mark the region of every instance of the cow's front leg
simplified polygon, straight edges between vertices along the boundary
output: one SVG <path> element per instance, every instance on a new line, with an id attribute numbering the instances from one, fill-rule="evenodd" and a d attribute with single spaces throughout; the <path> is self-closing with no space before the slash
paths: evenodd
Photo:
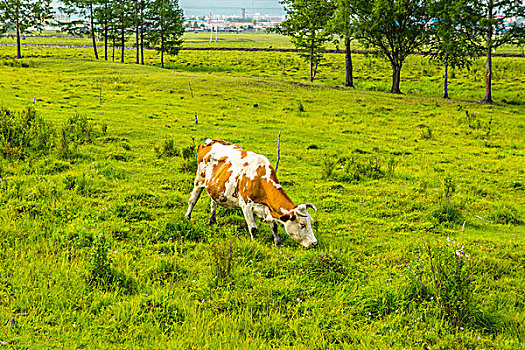
<path id="1" fill-rule="evenodd" d="M 276 220 L 272 220 L 270 223 L 270 228 L 272 232 L 275 246 L 276 245 L 281 245 L 281 241 L 279 236 L 278 233 L 278 226 Z"/>
<path id="2" fill-rule="evenodd" d="M 250 204 L 246 204 L 241 207 L 246 222 L 248 227 L 248 232 L 249 230 L 252 239 L 255 240 L 257 232 L 257 225 L 256 225 L 253 213 L 253 206 Z"/>
<path id="3" fill-rule="evenodd" d="M 210 226 L 217 224 L 216 219 L 216 212 L 218 204 L 217 203 L 215 200 L 211 199 L 210 208 Z"/>
<path id="4" fill-rule="evenodd" d="M 188 220 L 191 219 L 191 215 L 192 211 L 202 192 L 204 188 L 204 181 L 200 181 L 196 180 L 195 181 L 194 187 L 190 195 L 190 198 L 188 204 L 188 209 L 185 215 L 185 216 Z"/>

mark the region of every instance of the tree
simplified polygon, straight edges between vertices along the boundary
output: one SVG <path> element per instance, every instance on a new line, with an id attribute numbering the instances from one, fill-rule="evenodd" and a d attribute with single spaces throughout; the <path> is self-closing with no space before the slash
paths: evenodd
<path id="1" fill-rule="evenodd" d="M 113 0 L 98 0 L 99 5 L 95 14 L 97 21 L 99 24 L 99 31 L 100 35 L 104 38 L 104 60 L 107 61 L 108 59 L 108 40 L 110 37 L 110 27 L 114 18 L 113 13 Z"/>
<path id="2" fill-rule="evenodd" d="M 146 25 L 146 21 L 145 14 L 147 4 L 145 0 L 136 0 L 133 4 L 133 12 L 134 10 L 133 18 L 133 23 L 135 31 L 136 60 L 136 64 L 140 64 L 144 65 L 144 33 Z"/>
<path id="3" fill-rule="evenodd" d="M 25 33 L 29 28 L 39 26 L 43 24 L 51 17 L 52 11 L 50 4 L 50 0 L 0 0 L 0 21 L 3 25 L 0 29 L 0 33 L 9 29 L 14 29 L 16 32 L 16 37 L 17 57 L 18 59 L 22 58 L 21 49 L 21 34 Z"/>
<path id="4" fill-rule="evenodd" d="M 469 0 L 438 0 L 430 2 L 429 7 L 430 16 L 432 17 L 431 28 L 432 37 L 431 46 L 431 50 L 428 54 L 431 59 L 437 60 L 443 64 L 444 68 L 444 98 L 448 98 L 448 66 L 461 68 L 465 67 L 469 68 L 472 62 L 472 58 L 481 52 L 478 41 L 478 27 L 481 16 L 473 1 Z"/>
<path id="5" fill-rule="evenodd" d="M 121 53 L 121 58 L 120 62 L 124 64 L 125 52 L 125 41 L 126 31 L 128 27 L 133 24 L 133 9 L 132 7 L 133 1 L 129 0 L 116 0 L 114 8 L 114 15 L 115 19 L 114 22 L 116 30 L 118 30 L 119 34 Z"/>
<path id="6" fill-rule="evenodd" d="M 525 16 L 525 6 L 522 0 L 477 0 L 475 6 L 481 10 L 484 16 L 479 25 L 480 35 L 484 38 L 486 54 L 485 96 L 482 101 L 486 103 L 492 103 L 492 51 L 505 44 L 517 44 L 525 42 L 525 26 L 523 19 Z"/>
<path id="7" fill-rule="evenodd" d="M 316 75 L 318 66 L 322 59 L 322 52 L 325 43 L 331 39 L 331 34 L 328 28 L 328 24 L 334 12 L 335 7 L 333 2 L 329 0 L 281 0 L 287 14 L 287 19 L 274 29 L 275 32 L 289 36 L 291 41 L 300 51 L 300 55 L 308 61 L 310 66 L 310 80 L 312 83 Z"/>
<path id="8" fill-rule="evenodd" d="M 368 46 L 376 47 L 380 53 L 388 58 L 392 68 L 392 93 L 401 93 L 400 89 L 401 71 L 405 58 L 428 41 L 428 35 L 427 26 L 429 18 L 425 0 L 360 0 L 355 2 L 353 10 L 356 16 L 356 37 Z"/>
<path id="9" fill-rule="evenodd" d="M 148 12 L 148 23 L 151 27 L 146 34 L 148 42 L 152 45 L 160 45 L 157 49 L 161 55 L 161 68 L 164 68 L 164 53 L 177 55 L 183 42 L 182 37 L 184 31 L 183 22 L 184 24 L 183 12 L 179 7 L 178 0 L 152 0 Z"/>
<path id="10" fill-rule="evenodd" d="M 89 18 L 89 32 L 92 42 L 95 59 L 98 60 L 98 53 L 96 43 L 95 13 L 96 9 L 97 0 L 61 0 L 61 1 L 65 7 L 60 7 L 60 11 L 70 16 L 70 18 L 77 18 L 73 20 L 59 24 L 64 25 L 64 30 L 71 34 L 78 35 L 83 34 L 85 30 L 84 26 L 86 17 Z"/>
<path id="11" fill-rule="evenodd" d="M 354 29 L 353 22 L 354 18 L 352 15 L 352 4 L 353 0 L 336 0 L 336 8 L 334 16 L 330 22 L 331 26 L 331 30 L 333 33 L 338 35 L 343 39 L 345 47 L 345 65 L 346 69 L 345 82 L 345 86 L 350 87 L 354 87 L 353 80 L 353 68 L 351 50 L 351 44 L 354 34 Z"/>

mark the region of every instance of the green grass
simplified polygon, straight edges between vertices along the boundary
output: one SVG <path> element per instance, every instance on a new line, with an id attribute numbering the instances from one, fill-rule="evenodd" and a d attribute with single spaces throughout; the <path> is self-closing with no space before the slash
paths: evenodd
<path id="1" fill-rule="evenodd" d="M 34 145 L 25 159 L 0 157 L 0 340 L 15 348 L 222 348 L 494 348 L 523 349 L 525 304 L 524 193 L 525 145 L 523 60 L 496 58 L 495 100 L 513 101 L 502 106 L 467 102 L 482 98 L 480 63 L 471 71 L 457 71 L 450 100 L 440 99 L 440 69 L 418 57 L 411 58 L 405 69 L 401 97 L 378 91 L 389 89 L 388 65 L 375 57 L 355 56 L 359 90 L 334 88 L 342 83 L 342 56 L 328 56 L 317 84 L 306 84 L 306 67 L 295 55 L 276 53 L 187 53 L 168 59 L 175 69 L 91 61 L 91 50 L 52 50 L 48 48 L 24 48 L 25 57 L 20 64 L 4 58 L 0 67 L 0 104 L 12 111 L 23 111 L 35 101 L 36 114 L 49 125 L 50 147 Z M 282 131 L 279 179 L 295 203 L 313 202 L 320 211 L 312 214 L 319 247 L 309 250 L 302 249 L 279 228 L 284 245 L 275 248 L 268 225 L 262 224 L 258 241 L 250 241 L 241 213 L 218 210 L 218 228 L 208 228 L 209 201 L 204 193 L 188 223 L 183 217 L 194 174 L 191 161 L 182 157 L 183 150 L 207 137 L 230 140 L 276 161 L 278 131 Z M 454 258 L 462 245 L 472 264 L 472 275 Z M 443 311 L 450 304 L 460 305 L 463 313 Z M 13 48 L 1 47 L 0 56 L 12 56 Z M 63 129 L 69 137 L 68 152 L 64 152 Z M 443 288 L 436 288 L 431 262 Z M 154 64 L 158 57 L 149 51 L 147 61 Z M 458 280 L 449 279 L 459 266 Z"/>

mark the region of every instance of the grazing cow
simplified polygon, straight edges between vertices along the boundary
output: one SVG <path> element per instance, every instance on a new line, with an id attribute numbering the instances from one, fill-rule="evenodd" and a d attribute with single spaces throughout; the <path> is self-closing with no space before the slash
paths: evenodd
<path id="1" fill-rule="evenodd" d="M 257 232 L 257 226 L 254 219 L 254 214 L 270 224 L 275 244 L 279 245 L 281 242 L 277 232 L 277 221 L 282 223 L 287 233 L 295 240 L 305 247 L 313 247 L 318 244 L 311 227 L 312 219 L 308 213 L 307 208 L 317 210 L 312 203 L 295 205 L 282 188 L 277 179 L 275 171 L 266 157 L 243 149 L 239 146 L 223 141 L 207 139 L 205 143 L 197 148 L 198 167 L 186 215 L 187 220 L 191 218 L 191 213 L 204 187 L 211 198 L 211 209 L 210 226 L 216 223 L 215 215 L 218 204 L 228 209 L 241 209 L 247 224 L 250 234 L 253 240 Z"/>

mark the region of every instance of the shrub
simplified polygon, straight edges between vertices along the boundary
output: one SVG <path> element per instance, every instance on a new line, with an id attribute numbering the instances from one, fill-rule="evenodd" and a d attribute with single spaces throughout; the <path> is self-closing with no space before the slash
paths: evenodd
<path id="1" fill-rule="evenodd" d="M 34 108 L 29 108 L 21 112 L 17 113 L 12 112 L 4 107 L 0 108 L 0 152 L 5 159 L 19 159 L 23 160 L 32 154 L 47 154 L 51 148 L 53 143 L 54 129 L 44 121 L 44 119 L 38 116 Z"/>
<path id="2" fill-rule="evenodd" d="M 58 155 L 65 159 L 70 159 L 78 156 L 77 151 L 78 144 L 79 145 L 93 142 L 93 125 L 88 121 L 87 117 L 77 114 L 75 115 L 67 119 L 64 124 L 59 130 L 56 142 L 55 142 Z"/>

